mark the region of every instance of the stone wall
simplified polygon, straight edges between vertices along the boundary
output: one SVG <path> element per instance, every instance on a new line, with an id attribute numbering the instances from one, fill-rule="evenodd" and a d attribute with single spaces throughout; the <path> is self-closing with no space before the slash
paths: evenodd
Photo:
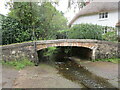
<path id="1" fill-rule="evenodd" d="M 14 44 L 3 46 L 2 47 L 2 59 L 6 61 L 15 60 L 16 59 L 17 60 L 25 57 L 33 61 L 34 61 L 34 50 L 33 43 L 31 42 L 27 43 Z"/>
<path id="2" fill-rule="evenodd" d="M 96 59 L 109 58 L 117 57 L 118 55 L 118 43 L 109 42 L 94 40 L 87 40 L 81 39 L 83 40 L 77 39 L 64 39 L 66 40 L 62 39 L 64 40 L 52 40 L 40 41 L 36 41 L 36 49 L 39 50 L 50 47 L 57 46 L 73 46 L 84 47 L 88 48 L 92 50 L 92 59 Z M 14 60 L 16 59 L 18 60 L 24 57 L 26 57 L 32 61 L 36 61 L 38 59 L 34 57 L 37 56 L 36 52 L 34 48 L 34 43 L 32 42 L 27 42 L 27 43 L 11 44 L 12 45 L 1 46 L 0 48 L 2 48 L 2 59 L 6 61 Z"/>
<path id="3" fill-rule="evenodd" d="M 98 43 L 98 46 L 95 52 L 95 58 L 98 59 L 111 58 L 118 57 L 118 44 L 117 43 L 109 42 L 100 42 L 102 43 Z"/>

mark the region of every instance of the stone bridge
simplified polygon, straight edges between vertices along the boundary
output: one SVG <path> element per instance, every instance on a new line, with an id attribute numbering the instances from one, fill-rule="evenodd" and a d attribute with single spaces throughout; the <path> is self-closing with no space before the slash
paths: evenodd
<path id="1" fill-rule="evenodd" d="M 56 47 L 60 46 L 64 47 L 62 46 L 81 47 L 86 48 L 91 50 L 91 51 L 90 55 L 91 59 L 95 59 L 108 58 L 117 57 L 118 55 L 118 43 L 116 43 L 105 41 L 96 40 L 84 39 L 60 39 L 56 40 L 45 40 L 33 42 L 29 42 L 23 43 L 13 44 L 9 45 L 1 46 L 2 50 L 2 54 L 3 60 L 10 60 L 19 59 L 23 57 L 26 57 L 33 61 L 34 61 L 38 58 L 35 57 L 39 57 L 37 55 L 37 51 L 50 47 Z"/>

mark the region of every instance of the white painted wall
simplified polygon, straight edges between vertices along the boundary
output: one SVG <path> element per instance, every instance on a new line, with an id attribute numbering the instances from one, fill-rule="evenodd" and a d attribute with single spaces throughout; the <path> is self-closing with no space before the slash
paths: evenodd
<path id="1" fill-rule="evenodd" d="M 75 24 L 88 23 L 100 25 L 104 26 L 115 27 L 115 26 L 118 21 L 118 11 L 117 10 L 115 11 L 108 12 L 108 18 L 104 19 L 99 19 L 99 13 L 97 14 L 87 16 L 83 16 L 76 20 L 73 24 L 74 25 Z"/>

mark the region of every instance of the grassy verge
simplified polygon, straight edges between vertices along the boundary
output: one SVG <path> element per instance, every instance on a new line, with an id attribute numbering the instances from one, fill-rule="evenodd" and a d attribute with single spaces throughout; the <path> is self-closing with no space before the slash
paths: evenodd
<path id="1" fill-rule="evenodd" d="M 25 68 L 27 66 L 34 66 L 34 63 L 27 59 L 27 58 L 23 58 L 19 60 L 7 61 L 8 62 L 2 61 L 3 66 L 4 65 L 5 65 L 13 67 L 19 70 Z"/>
<path id="2" fill-rule="evenodd" d="M 103 61 L 115 63 L 120 63 L 120 58 L 111 58 L 109 59 L 100 59 L 92 60 L 93 62 L 98 61 Z"/>

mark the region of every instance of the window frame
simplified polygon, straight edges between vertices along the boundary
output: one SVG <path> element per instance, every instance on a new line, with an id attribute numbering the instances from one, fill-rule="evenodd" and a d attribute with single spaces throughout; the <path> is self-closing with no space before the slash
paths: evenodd
<path id="1" fill-rule="evenodd" d="M 99 19 L 107 19 L 108 17 L 108 12 L 100 12 L 99 15 Z"/>

